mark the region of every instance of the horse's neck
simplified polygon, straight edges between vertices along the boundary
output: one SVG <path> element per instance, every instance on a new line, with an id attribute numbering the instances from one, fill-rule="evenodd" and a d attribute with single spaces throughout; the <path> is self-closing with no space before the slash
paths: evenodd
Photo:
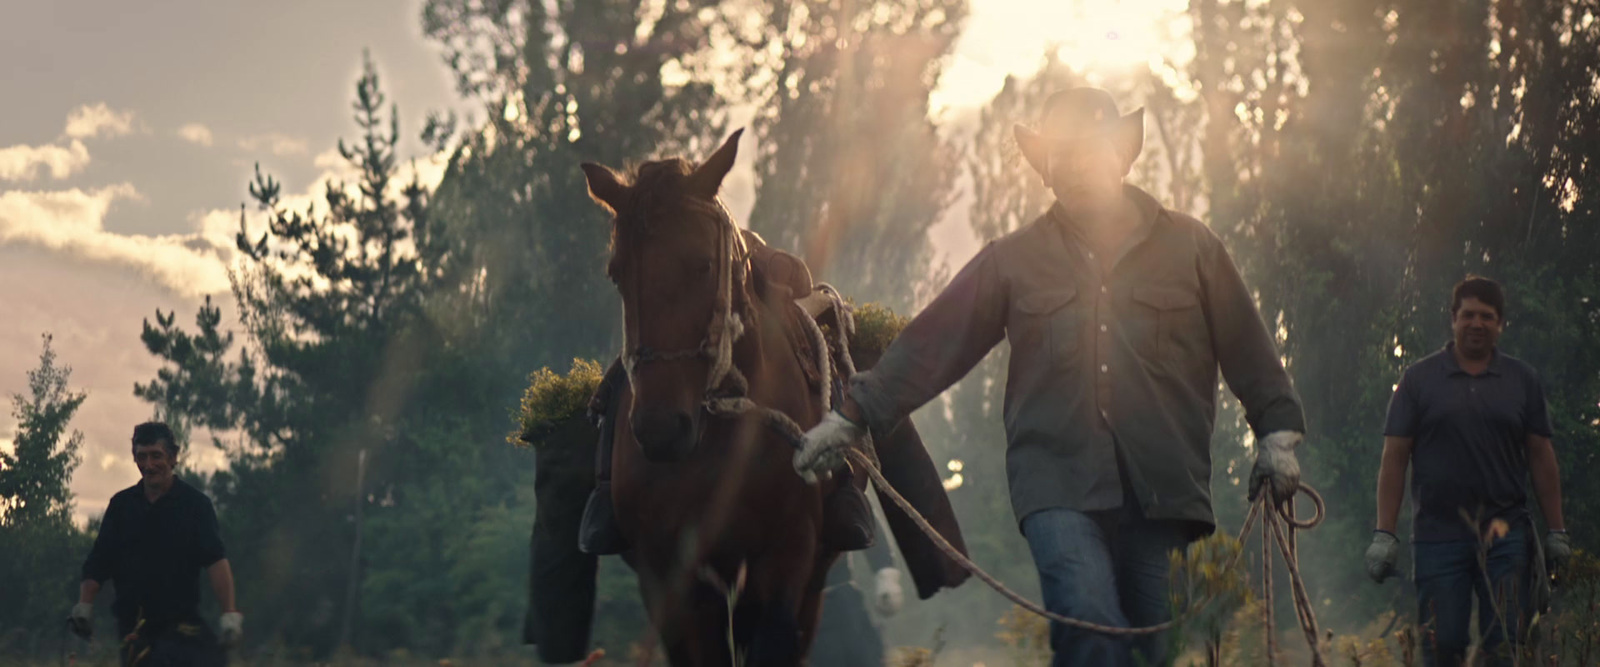
<path id="1" fill-rule="evenodd" d="M 804 409 L 813 402 L 807 381 L 793 348 L 791 313 L 780 310 L 790 304 L 769 304 L 763 302 L 756 306 L 758 320 L 752 327 L 747 323 L 746 334 L 735 347 L 734 364 L 745 376 L 749 384 L 749 397 L 755 401 L 798 417 L 794 412 Z M 793 388 L 806 388 L 798 393 Z"/>

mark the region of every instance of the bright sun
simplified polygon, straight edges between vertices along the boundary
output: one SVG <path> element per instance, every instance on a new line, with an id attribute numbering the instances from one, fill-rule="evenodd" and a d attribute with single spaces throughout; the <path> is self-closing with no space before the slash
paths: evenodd
<path id="1" fill-rule="evenodd" d="M 1034 0 L 983 0 L 972 3 L 968 22 L 932 101 L 934 109 L 981 105 L 1000 88 L 1006 75 L 1029 76 L 1039 69 L 1043 57 L 1053 46 L 1062 61 L 1095 77 L 1114 77 L 1142 67 L 1161 67 L 1163 62 L 1181 65 L 1187 61 L 1190 44 L 1179 31 L 1184 30 L 1187 0 L 1128 0 L 1101 2 Z"/>

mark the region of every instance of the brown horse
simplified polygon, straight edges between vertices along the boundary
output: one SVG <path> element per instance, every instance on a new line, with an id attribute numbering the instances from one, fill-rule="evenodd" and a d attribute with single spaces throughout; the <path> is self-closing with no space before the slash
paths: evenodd
<path id="1" fill-rule="evenodd" d="M 751 665 L 801 665 L 815 631 L 825 574 L 837 555 L 820 543 L 823 487 L 806 485 L 792 469 L 792 446 L 753 414 L 716 410 L 717 398 L 741 397 L 784 414 L 804 428 L 818 423 L 827 406 L 808 382 L 793 343 L 794 307 L 785 297 L 763 298 L 768 291 L 753 275 L 742 235 L 717 197 L 722 180 L 734 164 L 740 132 L 736 132 L 699 167 L 677 158 L 645 163 L 626 175 L 589 162 L 582 165 L 592 197 L 615 214 L 609 275 L 622 297 L 624 319 L 623 361 L 628 376 L 615 431 L 612 487 L 618 525 L 632 549 L 623 557 L 636 572 L 649 613 L 672 665 L 732 665 L 737 655 Z"/>

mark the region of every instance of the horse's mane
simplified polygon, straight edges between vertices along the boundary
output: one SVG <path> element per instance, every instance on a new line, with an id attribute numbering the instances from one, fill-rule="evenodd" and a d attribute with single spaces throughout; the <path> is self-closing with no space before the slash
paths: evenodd
<path id="1" fill-rule="evenodd" d="M 675 203 L 684 197 L 683 189 L 685 179 L 694 171 L 694 165 L 683 158 L 675 157 L 662 160 L 645 162 L 628 168 L 619 175 L 628 192 L 627 201 L 621 205 L 629 214 L 624 216 L 620 210 L 616 212 L 615 226 L 619 232 L 624 228 L 634 231 L 652 216 L 644 215 Z"/>

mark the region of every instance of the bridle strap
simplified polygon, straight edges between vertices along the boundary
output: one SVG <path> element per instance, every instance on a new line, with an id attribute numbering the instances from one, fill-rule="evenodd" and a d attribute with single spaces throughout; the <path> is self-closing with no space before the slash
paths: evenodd
<path id="1" fill-rule="evenodd" d="M 718 227 L 717 288 L 712 319 L 698 347 L 664 351 L 635 344 L 639 339 L 636 322 L 625 320 L 623 366 L 632 380 L 638 366 L 646 363 L 676 361 L 691 359 L 708 359 L 711 364 L 705 392 L 708 398 L 719 390 L 736 370 L 733 366 L 732 344 L 744 333 L 744 320 L 735 308 L 735 288 L 742 287 L 749 272 L 748 249 L 730 214 L 719 199 L 708 201 L 687 197 L 682 204 L 714 218 Z M 634 271 L 636 295 L 641 277 L 638 271 Z M 741 378 L 735 378 L 736 389 L 745 385 Z"/>

